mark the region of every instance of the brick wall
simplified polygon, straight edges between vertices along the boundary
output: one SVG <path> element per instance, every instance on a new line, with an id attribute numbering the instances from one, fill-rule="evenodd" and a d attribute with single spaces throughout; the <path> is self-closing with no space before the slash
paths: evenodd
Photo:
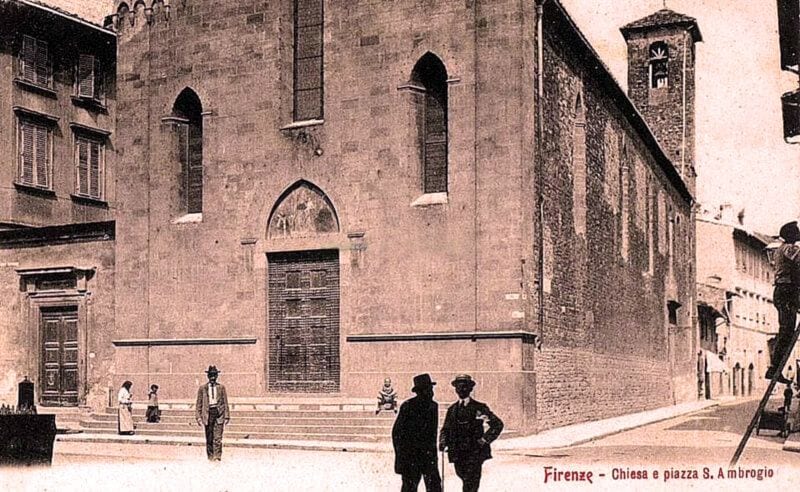
<path id="1" fill-rule="evenodd" d="M 675 26 L 668 28 L 632 33 L 628 42 L 628 59 L 630 60 L 628 74 L 628 93 L 663 147 L 666 154 L 675 164 L 678 169 L 685 165 L 686 169 L 683 173 L 688 186 L 693 194 L 695 187 L 694 170 L 695 148 L 695 49 L 691 34 L 684 29 Z M 651 89 L 648 67 L 650 45 L 657 41 L 665 42 L 669 50 L 668 77 L 668 87 L 660 89 Z M 685 130 L 683 123 L 685 116 L 686 121 Z"/>
<path id="2" fill-rule="evenodd" d="M 546 291 L 542 351 L 533 355 L 537 381 L 537 417 L 539 430 L 547 428 L 653 408 L 695 397 L 693 307 L 694 294 L 692 265 L 694 237 L 691 208 L 676 192 L 604 87 L 557 32 L 545 30 L 544 90 L 545 220 L 545 287 Z M 583 149 L 583 143 L 575 144 L 576 100 L 579 94 L 585 106 L 586 215 L 586 235 L 576 235 L 572 215 L 574 149 Z M 681 303 L 676 327 L 668 326 L 666 303 L 670 298 Z"/>

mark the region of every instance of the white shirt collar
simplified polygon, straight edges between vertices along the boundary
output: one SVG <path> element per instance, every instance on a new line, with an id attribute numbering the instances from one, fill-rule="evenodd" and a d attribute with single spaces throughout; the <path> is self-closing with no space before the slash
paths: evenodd
<path id="1" fill-rule="evenodd" d="M 469 404 L 471 400 L 471 397 L 467 396 L 469 397 L 467 397 L 463 399 L 459 399 L 458 403 L 461 405 L 465 406 Z"/>

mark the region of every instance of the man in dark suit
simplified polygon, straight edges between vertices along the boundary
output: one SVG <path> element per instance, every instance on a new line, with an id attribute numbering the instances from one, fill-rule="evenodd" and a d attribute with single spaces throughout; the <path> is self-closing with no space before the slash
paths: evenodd
<path id="1" fill-rule="evenodd" d="M 201 385 L 198 389 L 196 405 L 196 419 L 198 424 L 205 427 L 206 447 L 208 459 L 212 461 L 221 461 L 223 428 L 230 422 L 230 415 L 225 387 L 217 382 L 219 371 L 215 366 L 211 365 L 206 372 L 209 383 Z"/>
<path id="2" fill-rule="evenodd" d="M 433 399 L 434 394 L 433 387 L 436 383 L 432 381 L 429 374 L 421 374 L 413 378 L 414 387 L 412 389 L 417 395 L 402 404 L 392 430 L 392 439 L 395 452 L 395 472 L 402 476 L 402 492 L 417 492 L 419 482 L 423 477 L 427 492 L 441 492 L 442 488 L 438 467 L 436 444 L 436 437 L 438 426 L 438 405 Z"/>
<path id="3" fill-rule="evenodd" d="M 447 450 L 449 461 L 454 464 L 456 473 L 463 482 L 463 492 L 474 492 L 478 490 L 480 484 L 483 462 L 491 457 L 490 443 L 499 436 L 503 428 L 503 422 L 495 415 L 491 411 L 487 405 L 471 398 L 470 394 L 476 384 L 469 375 L 463 374 L 458 376 L 451 382 L 460 399 L 449 407 L 445 419 L 440 436 L 440 450 Z M 484 431 L 484 423 L 488 424 L 488 430 Z"/>

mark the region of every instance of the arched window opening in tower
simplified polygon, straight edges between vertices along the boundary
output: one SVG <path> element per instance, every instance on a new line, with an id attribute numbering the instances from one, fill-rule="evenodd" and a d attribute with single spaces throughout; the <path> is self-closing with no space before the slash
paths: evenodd
<path id="1" fill-rule="evenodd" d="M 650 88 L 664 88 L 668 87 L 668 77 L 669 49 L 665 42 L 657 42 L 650 45 L 649 53 Z"/>

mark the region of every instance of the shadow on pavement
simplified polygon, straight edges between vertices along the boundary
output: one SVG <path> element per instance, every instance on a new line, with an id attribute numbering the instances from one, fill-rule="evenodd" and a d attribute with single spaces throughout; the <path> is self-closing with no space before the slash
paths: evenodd
<path id="1" fill-rule="evenodd" d="M 742 435 L 756 410 L 759 402 L 754 400 L 736 405 L 722 406 L 700 412 L 679 424 L 666 428 L 667 431 L 707 431 L 728 432 Z M 773 442 L 783 442 L 783 438 L 779 436 L 779 431 L 763 429 L 757 436 L 755 428 L 750 439 L 758 439 Z M 776 411 L 780 403 L 774 397 L 767 406 L 767 410 Z"/>

